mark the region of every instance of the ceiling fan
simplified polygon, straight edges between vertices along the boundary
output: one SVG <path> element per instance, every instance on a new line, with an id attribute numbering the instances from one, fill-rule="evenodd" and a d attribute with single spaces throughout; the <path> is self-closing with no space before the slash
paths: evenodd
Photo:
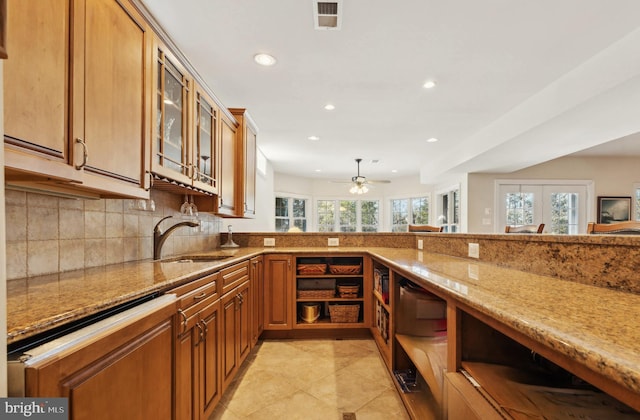
<path id="1" fill-rule="evenodd" d="M 365 177 L 360 175 L 360 162 L 363 160 L 360 158 L 356 158 L 355 160 L 357 164 L 357 175 L 352 177 L 350 182 L 348 181 L 333 181 L 338 182 L 351 183 L 352 185 L 349 191 L 353 194 L 363 194 L 369 191 L 367 184 L 376 184 L 389 183 L 392 181 L 386 180 L 369 180 Z"/>

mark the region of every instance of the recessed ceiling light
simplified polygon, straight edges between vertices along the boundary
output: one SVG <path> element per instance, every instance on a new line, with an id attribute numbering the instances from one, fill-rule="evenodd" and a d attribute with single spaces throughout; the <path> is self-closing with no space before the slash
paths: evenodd
<path id="1" fill-rule="evenodd" d="M 313 135 L 308 137 L 308 140 L 315 141 L 321 140 L 320 139 L 320 137 L 318 136 Z"/>
<path id="2" fill-rule="evenodd" d="M 322 172 L 322 170 L 320 169 L 315 169 L 315 172 Z"/>
<path id="3" fill-rule="evenodd" d="M 334 110 L 335 108 L 335 106 L 331 104 L 328 104 L 324 106 L 324 109 L 327 110 Z"/>
<path id="4" fill-rule="evenodd" d="M 434 143 L 438 141 L 438 139 L 436 138 L 432 138 L 434 137 L 427 139 L 426 141 L 429 143 Z"/>
<path id="5" fill-rule="evenodd" d="M 258 64 L 264 66 L 271 66 L 275 64 L 277 60 L 272 56 L 268 54 L 264 53 L 259 53 L 254 56 L 254 61 Z"/>
<path id="6" fill-rule="evenodd" d="M 434 88 L 436 85 L 435 81 L 431 80 L 427 80 L 423 85 L 424 88 L 429 89 Z"/>
<path id="7" fill-rule="evenodd" d="M 392 173 L 396 173 L 399 171 L 396 169 L 391 170 Z"/>

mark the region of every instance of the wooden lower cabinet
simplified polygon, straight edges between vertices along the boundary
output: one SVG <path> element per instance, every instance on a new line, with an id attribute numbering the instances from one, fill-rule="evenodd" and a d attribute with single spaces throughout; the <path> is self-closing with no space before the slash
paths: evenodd
<path id="1" fill-rule="evenodd" d="M 233 379 L 237 371 L 250 352 L 252 335 L 251 326 L 251 296 L 249 282 L 246 281 L 222 297 L 221 303 L 221 316 L 222 320 L 221 325 L 221 348 L 222 368 L 221 372 L 222 380 L 222 389 L 225 390 Z"/>
<path id="2" fill-rule="evenodd" d="M 61 350 L 56 355 L 39 360 L 35 357 L 25 366 L 25 394 L 31 397 L 69 397 L 69 418 L 75 420 L 92 419 L 167 419 L 172 417 L 173 409 L 173 319 L 176 309 L 176 302 L 173 296 L 164 296 L 135 309 L 145 311 L 114 323 L 110 320 L 92 332 L 79 331 L 84 340 L 70 349 Z"/>
<path id="3" fill-rule="evenodd" d="M 265 304 L 264 321 L 264 330 L 289 330 L 293 327 L 295 307 L 294 304 L 295 298 L 293 295 L 293 256 L 288 254 L 271 254 L 264 257 L 264 300 Z"/>
<path id="4" fill-rule="evenodd" d="M 222 395 L 220 376 L 220 350 L 221 331 L 220 300 L 216 297 L 203 302 L 204 306 L 198 313 L 187 319 L 188 330 L 178 336 L 176 343 L 176 419 L 207 419 Z"/>
<path id="5" fill-rule="evenodd" d="M 220 353 L 221 339 L 221 304 L 218 293 L 219 273 L 214 273 L 173 289 L 171 293 L 178 295 L 179 308 L 175 318 L 176 329 L 175 350 L 175 416 L 176 420 L 207 419 L 222 395 L 221 377 L 220 373 L 221 365 Z"/>

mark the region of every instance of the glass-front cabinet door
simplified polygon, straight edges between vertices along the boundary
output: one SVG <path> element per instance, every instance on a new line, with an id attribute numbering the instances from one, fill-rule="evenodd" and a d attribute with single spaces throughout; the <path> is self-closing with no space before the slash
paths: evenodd
<path id="1" fill-rule="evenodd" d="M 192 170 L 190 165 L 189 130 L 188 120 L 190 91 L 192 80 L 186 71 L 163 45 L 157 45 L 156 52 L 155 86 L 156 86 L 154 130 L 154 142 L 152 161 L 152 169 L 155 174 L 181 182 L 187 185 L 191 185 Z"/>
<path id="2" fill-rule="evenodd" d="M 193 186 L 214 194 L 218 193 L 217 153 L 218 149 L 217 140 L 218 109 L 210 98 L 196 86 L 195 93 L 196 100 L 195 131 L 193 150 Z"/>

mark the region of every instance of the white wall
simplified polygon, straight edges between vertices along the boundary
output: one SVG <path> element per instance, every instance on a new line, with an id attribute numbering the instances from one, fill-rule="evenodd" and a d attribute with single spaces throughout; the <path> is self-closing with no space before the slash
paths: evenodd
<path id="1" fill-rule="evenodd" d="M 233 232 L 273 232 L 275 229 L 275 206 L 274 183 L 274 173 L 271 163 L 265 160 L 266 162 L 264 174 L 259 171 L 256 176 L 256 216 L 252 219 L 230 219 L 220 218 L 220 232 L 227 232 L 228 225 L 232 225 Z M 262 153 L 258 148 L 258 154 Z M 264 158 L 263 154 L 260 158 Z"/>
<path id="2" fill-rule="evenodd" d="M 390 210 L 389 201 L 396 198 L 417 197 L 426 195 L 432 197 L 432 186 L 420 184 L 418 175 L 393 179 L 390 184 L 373 184 L 367 194 L 358 197 L 349 193 L 350 183 L 337 183 L 324 179 L 315 179 L 276 173 L 274 189 L 277 194 L 288 194 L 294 197 L 311 199 L 311 215 L 315 214 L 315 200 L 322 199 L 347 199 L 360 198 L 372 200 L 379 200 L 381 204 L 380 219 L 381 217 L 383 231 L 390 231 Z"/>
<path id="3" fill-rule="evenodd" d="M 500 179 L 579 180 L 593 180 L 595 197 L 589 197 L 590 214 L 596 214 L 597 196 L 633 196 L 635 192 L 633 185 L 640 182 L 640 158 L 608 157 L 599 158 L 595 157 L 564 157 L 511 173 L 491 174 L 469 174 L 469 182 L 466 194 L 468 198 L 468 207 L 467 214 L 469 232 L 480 233 L 488 233 L 502 231 L 502 227 L 497 228 L 493 225 L 495 210 L 495 181 Z M 491 218 L 492 225 L 484 225 L 481 220 L 485 218 Z M 486 207 L 492 210 L 490 215 L 485 214 Z"/>

